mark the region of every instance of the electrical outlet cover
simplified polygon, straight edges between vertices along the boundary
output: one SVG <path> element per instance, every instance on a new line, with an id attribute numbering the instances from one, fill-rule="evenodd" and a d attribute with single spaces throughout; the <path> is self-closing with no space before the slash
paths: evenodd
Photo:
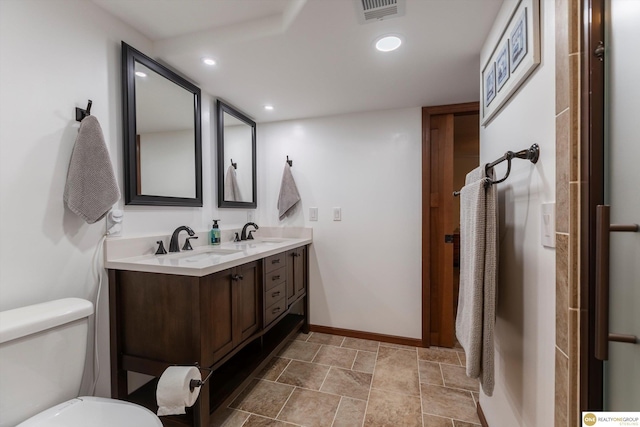
<path id="1" fill-rule="evenodd" d="M 541 206 L 541 241 L 543 246 L 547 247 L 556 248 L 555 235 L 555 203 L 543 203 Z"/>

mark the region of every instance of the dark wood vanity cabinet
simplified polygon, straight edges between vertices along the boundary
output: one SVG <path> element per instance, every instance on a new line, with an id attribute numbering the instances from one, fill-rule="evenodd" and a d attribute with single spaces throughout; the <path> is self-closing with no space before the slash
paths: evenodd
<path id="1" fill-rule="evenodd" d="M 202 333 L 204 347 L 203 351 L 205 357 L 204 366 L 208 366 L 220 360 L 227 354 L 259 330 L 261 326 L 260 296 L 261 290 L 260 272 L 257 261 L 201 278 L 201 301 L 205 306 L 201 315 L 206 319 Z M 210 359 L 205 355 L 212 355 Z"/>
<path id="2" fill-rule="evenodd" d="M 156 411 L 155 390 L 158 379 L 169 365 L 198 365 L 213 370 L 213 376 L 202 388 L 196 405 L 184 416 L 161 417 L 164 426 L 192 425 L 201 427 L 208 426 L 210 412 L 229 403 L 252 377 L 269 362 L 298 330 L 308 331 L 308 300 L 306 296 L 307 266 L 307 247 L 305 246 L 201 277 L 120 270 L 109 270 L 112 397 L 132 401 Z M 129 371 L 155 376 L 154 380 L 133 393 L 129 393 L 127 375 Z M 203 369 L 203 378 L 208 373 Z"/>
<path id="3" fill-rule="evenodd" d="M 307 247 L 301 247 L 287 251 L 286 256 L 286 288 L 287 304 L 290 305 L 300 298 L 306 291 L 306 282 L 307 274 L 306 270 L 307 264 Z"/>

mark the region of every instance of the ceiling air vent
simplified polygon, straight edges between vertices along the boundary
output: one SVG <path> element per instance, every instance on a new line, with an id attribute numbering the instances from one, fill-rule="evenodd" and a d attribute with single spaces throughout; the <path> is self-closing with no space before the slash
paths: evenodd
<path id="1" fill-rule="evenodd" d="M 404 15 L 405 11 L 405 0 L 355 0 L 358 12 L 358 19 L 361 24 L 393 18 Z"/>

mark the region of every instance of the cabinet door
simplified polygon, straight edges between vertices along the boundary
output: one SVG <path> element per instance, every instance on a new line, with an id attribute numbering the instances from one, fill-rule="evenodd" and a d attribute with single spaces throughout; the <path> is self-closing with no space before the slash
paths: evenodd
<path id="1" fill-rule="evenodd" d="M 234 348 L 234 322 L 235 316 L 233 308 L 235 283 L 232 279 L 232 269 L 206 276 L 201 278 L 201 296 L 204 307 L 202 312 L 205 317 L 202 323 L 203 332 L 203 362 L 205 366 L 219 360 Z"/>
<path id="2" fill-rule="evenodd" d="M 257 331 L 260 327 L 260 309 L 261 305 L 260 294 L 261 290 L 260 283 L 260 276 L 257 261 L 234 268 L 234 277 L 235 307 L 236 321 L 234 327 L 234 346 L 240 343 Z"/>
<path id="3" fill-rule="evenodd" d="M 287 252 L 287 259 L 286 263 L 287 267 L 287 281 L 286 285 L 287 303 L 289 305 L 302 295 L 306 288 L 305 261 L 306 247 L 302 247 L 291 250 Z"/>

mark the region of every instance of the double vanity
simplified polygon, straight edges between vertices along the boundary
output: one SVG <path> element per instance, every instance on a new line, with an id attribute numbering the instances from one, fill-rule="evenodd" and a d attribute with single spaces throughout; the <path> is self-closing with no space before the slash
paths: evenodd
<path id="1" fill-rule="evenodd" d="M 163 240 L 168 236 L 122 239 L 108 239 L 105 244 L 106 266 L 109 270 L 110 298 L 111 372 L 112 397 L 132 401 L 156 411 L 155 392 L 158 377 L 171 365 L 199 365 L 204 379 L 211 371 L 211 376 L 201 388 L 198 400 L 186 415 L 162 417 L 164 426 L 182 425 L 209 426 L 210 413 L 229 404 L 258 371 L 262 369 L 299 330 L 308 331 L 308 247 L 312 240 L 311 229 L 261 228 L 255 239 L 237 242 L 228 241 L 217 246 L 194 245 L 193 250 L 161 255 L 154 255 L 157 240 Z M 128 385 L 128 371 L 157 377 L 131 394 Z M 201 235 L 195 242 L 207 242 L 206 232 Z M 223 241 L 231 239 L 223 233 Z"/>

